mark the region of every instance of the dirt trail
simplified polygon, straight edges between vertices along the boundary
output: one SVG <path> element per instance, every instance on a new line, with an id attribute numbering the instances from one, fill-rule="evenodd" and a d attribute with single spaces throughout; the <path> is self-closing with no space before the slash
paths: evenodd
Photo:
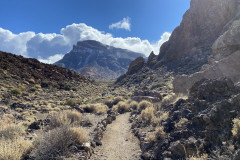
<path id="1" fill-rule="evenodd" d="M 102 146 L 97 147 L 94 154 L 91 158 L 91 160 L 138 160 L 140 159 L 140 155 L 141 153 L 138 139 L 131 133 L 131 125 L 128 120 L 129 120 L 130 113 L 126 113 L 126 114 L 119 115 L 113 123 L 107 126 L 107 129 L 104 134 L 102 142 Z"/>

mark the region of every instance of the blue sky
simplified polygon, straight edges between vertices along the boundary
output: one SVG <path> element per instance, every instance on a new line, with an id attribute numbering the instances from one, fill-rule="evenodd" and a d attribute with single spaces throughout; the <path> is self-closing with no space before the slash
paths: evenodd
<path id="1" fill-rule="evenodd" d="M 137 42 L 141 45 L 151 45 L 157 48 L 163 42 L 159 43 L 161 39 L 165 41 L 175 27 L 179 25 L 183 15 L 190 6 L 190 0 L 2 0 L 0 3 L 0 38 L 5 40 L 3 44 L 11 46 L 11 41 L 21 43 L 17 48 L 7 47 L 0 44 L 0 49 L 5 51 L 16 52 L 25 56 L 45 59 L 56 54 L 63 54 L 71 49 L 72 44 L 79 40 L 94 39 L 113 46 L 129 49 L 140 52 L 147 54 L 151 49 L 157 51 L 154 47 L 146 50 L 146 46 L 142 46 L 142 49 L 138 49 Z M 94 34 L 99 30 L 100 39 L 90 35 Z M 49 52 L 49 55 L 43 55 L 42 52 Z M 115 23 L 115 25 L 111 29 L 110 25 Z M 133 39 L 125 39 L 133 36 Z M 135 48 L 129 48 L 134 44 Z M 76 34 L 81 35 L 76 38 Z M 121 37 L 121 39 L 116 39 L 116 37 Z M 126 22 L 124 26 L 122 22 Z M 75 37 L 71 37 L 70 33 Z M 39 48 L 43 51 L 38 50 Z M 45 46 L 47 46 L 45 51 Z M 169 33 L 168 35 L 164 34 Z"/>

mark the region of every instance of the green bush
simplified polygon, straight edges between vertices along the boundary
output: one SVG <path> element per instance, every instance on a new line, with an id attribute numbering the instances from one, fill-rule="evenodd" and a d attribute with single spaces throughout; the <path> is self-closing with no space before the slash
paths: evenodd
<path id="1" fill-rule="evenodd" d="M 11 94 L 14 95 L 21 95 L 22 92 L 21 91 L 19 88 L 15 88 L 11 90 Z"/>

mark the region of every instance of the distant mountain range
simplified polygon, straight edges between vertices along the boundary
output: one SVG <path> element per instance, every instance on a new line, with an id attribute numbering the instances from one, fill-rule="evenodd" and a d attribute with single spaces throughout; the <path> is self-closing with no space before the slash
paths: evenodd
<path id="1" fill-rule="evenodd" d="M 131 62 L 137 58 L 142 57 L 147 58 L 143 54 L 134 52 L 124 49 L 117 48 L 107 45 L 101 43 L 97 41 L 91 40 L 87 40 L 85 41 L 81 41 L 74 45 L 72 50 L 68 53 L 59 61 L 54 64 L 56 65 L 70 69 L 82 74 L 87 77 L 95 79 L 106 79 L 110 80 L 115 79 L 126 72 Z"/>

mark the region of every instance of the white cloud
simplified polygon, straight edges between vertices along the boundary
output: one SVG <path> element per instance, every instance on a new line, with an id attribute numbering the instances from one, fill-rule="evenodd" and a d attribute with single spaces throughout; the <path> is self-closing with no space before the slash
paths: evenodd
<path id="1" fill-rule="evenodd" d="M 152 43 L 153 50 L 155 54 L 159 54 L 160 48 L 163 43 L 169 40 L 169 39 L 171 35 L 171 33 L 167 32 L 163 33 L 163 34 L 158 42 L 157 42 L 153 44 Z"/>
<path id="2" fill-rule="evenodd" d="M 124 19 L 120 21 L 112 24 L 110 26 L 109 24 L 109 29 L 115 29 L 113 28 L 120 29 L 124 29 L 130 31 L 131 29 L 130 18 L 128 17 L 126 18 L 122 18 Z"/>
<path id="3" fill-rule="evenodd" d="M 41 61 L 47 63 L 53 63 L 62 58 L 63 54 L 65 54 L 71 50 L 73 45 L 79 41 L 88 40 L 95 40 L 105 44 L 120 48 L 122 48 L 145 54 L 147 56 L 153 51 L 158 54 L 160 46 L 169 39 L 170 33 L 166 32 L 162 35 L 159 41 L 155 43 L 151 43 L 147 40 L 142 40 L 137 37 L 126 37 L 128 38 L 115 37 L 111 34 L 102 32 L 94 28 L 83 23 L 78 24 L 74 24 L 66 26 L 65 28 L 62 28 L 60 34 L 53 33 L 49 34 L 38 33 L 30 32 L 25 32 L 18 34 L 13 34 L 11 31 L 0 28 L 0 50 L 28 57 L 38 58 Z"/>
<path id="4" fill-rule="evenodd" d="M 39 58 L 38 60 L 43 63 L 52 64 L 62 59 L 64 56 L 63 54 L 58 54 L 51 56 L 46 59 Z"/>
<path id="5" fill-rule="evenodd" d="M 13 34 L 11 31 L 0 28 L 0 50 L 3 51 L 17 54 L 25 56 L 28 56 L 26 51 L 27 49 L 26 45 L 27 43 L 35 34 L 34 32 L 25 32 L 18 34 Z"/>

